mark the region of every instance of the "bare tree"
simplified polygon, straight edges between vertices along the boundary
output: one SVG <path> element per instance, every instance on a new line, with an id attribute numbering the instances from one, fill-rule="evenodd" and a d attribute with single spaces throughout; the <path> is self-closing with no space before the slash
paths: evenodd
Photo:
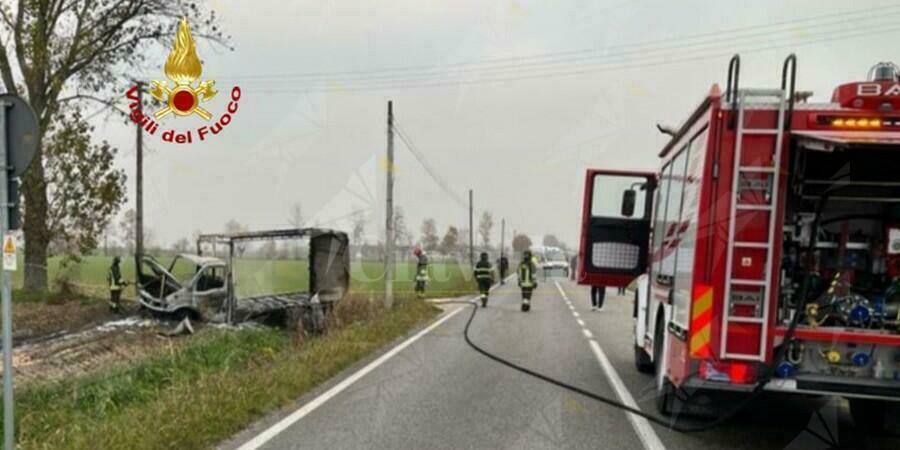
<path id="1" fill-rule="evenodd" d="M 528 236 L 523 234 L 519 234 L 513 237 L 512 244 L 513 250 L 516 252 L 521 252 L 530 249 L 532 242 Z"/>
<path id="2" fill-rule="evenodd" d="M 359 246 L 365 245 L 364 238 L 365 240 L 365 231 L 366 219 L 364 211 L 360 210 L 356 210 L 352 215 L 352 234 L 353 244 Z"/>
<path id="3" fill-rule="evenodd" d="M 191 245 L 187 238 L 182 237 L 173 243 L 172 249 L 177 253 L 187 253 L 190 249 Z"/>
<path id="4" fill-rule="evenodd" d="M 99 238 L 125 200 L 125 172 L 113 166 L 116 150 L 105 141 L 99 145 L 91 144 L 90 135 L 92 129 L 78 112 L 71 115 L 58 115 L 44 134 L 44 152 L 47 157 L 45 168 L 46 189 L 52 201 L 47 205 L 47 219 L 46 228 L 54 248 L 62 249 L 66 257 L 77 261 L 81 256 L 97 248 Z"/>
<path id="5" fill-rule="evenodd" d="M 301 204 L 298 202 L 296 202 L 291 205 L 289 212 L 289 216 L 288 223 L 294 228 L 299 228 L 303 227 L 304 221 Z"/>
<path id="6" fill-rule="evenodd" d="M 226 223 L 225 228 L 225 234 L 235 234 L 240 233 L 246 231 L 246 228 L 240 224 L 237 220 L 231 219 Z M 234 248 L 235 251 L 239 257 L 243 255 L 246 250 L 246 244 L 236 244 Z"/>
<path id="7" fill-rule="evenodd" d="M 122 239 L 122 244 L 129 254 L 133 254 L 135 249 L 135 220 L 136 215 L 134 209 L 128 209 L 123 215 L 123 216 L 119 222 L 120 235 Z"/>
<path id="8" fill-rule="evenodd" d="M 481 239 L 482 245 L 485 249 L 489 249 L 492 229 L 494 225 L 494 221 L 491 213 L 486 211 L 482 215 L 479 222 L 478 228 L 478 232 Z"/>
<path id="9" fill-rule="evenodd" d="M 402 207 L 395 207 L 394 212 L 394 232 L 395 242 L 401 245 L 411 245 L 411 236 L 407 228 L 405 214 Z"/>
<path id="10" fill-rule="evenodd" d="M 440 247 L 441 252 L 447 254 L 451 254 L 458 250 L 459 232 L 457 228 L 453 226 L 449 226 L 447 231 L 443 237 L 441 242 Z"/>
<path id="11" fill-rule="evenodd" d="M 542 244 L 547 247 L 551 247 L 564 248 L 564 244 L 553 234 L 545 234 L 542 239 Z"/>
<path id="12" fill-rule="evenodd" d="M 218 31 L 214 14 L 200 11 L 194 2 L 187 0 L 19 0 L 0 2 L 0 79 L 8 93 L 26 96 L 38 118 L 40 132 L 35 160 L 23 177 L 22 191 L 25 205 L 24 235 L 28 244 L 25 249 L 25 289 L 47 290 L 47 251 L 53 234 L 51 213 L 53 204 L 66 203 L 84 193 L 73 193 L 64 188 L 54 189 L 52 171 L 54 160 L 62 156 L 60 152 L 48 151 L 51 124 L 61 116 L 77 112 L 89 102 L 97 102 L 106 106 L 114 105 L 112 98 L 120 96 L 129 77 L 146 65 L 145 55 L 156 54 L 147 50 L 154 44 L 174 37 L 178 17 L 194 17 L 196 36 L 224 42 L 224 36 Z M 83 161 L 89 159 L 89 153 L 73 156 Z M 90 229 L 84 236 L 89 244 L 92 233 Z M 109 147 L 99 150 L 109 154 Z"/>
<path id="13" fill-rule="evenodd" d="M 437 234 L 437 230 L 436 223 L 434 219 L 429 218 L 424 220 L 421 228 L 422 236 L 422 245 L 426 251 L 432 251 L 437 250 L 440 240 Z"/>

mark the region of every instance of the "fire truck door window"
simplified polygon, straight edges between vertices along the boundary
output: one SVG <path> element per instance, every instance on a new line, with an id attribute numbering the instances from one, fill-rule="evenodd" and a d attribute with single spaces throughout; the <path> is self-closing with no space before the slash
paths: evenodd
<path id="1" fill-rule="evenodd" d="M 591 215 L 595 217 L 614 218 L 625 218 L 639 220 L 644 218 L 646 197 L 646 190 L 641 190 L 641 186 L 647 182 L 646 177 L 634 176 L 617 176 L 604 174 L 594 176 L 591 204 Z M 630 217 L 622 216 L 622 210 L 623 192 L 632 188 L 638 193 L 635 197 L 634 214 Z"/>
<path id="2" fill-rule="evenodd" d="M 670 179 L 664 180 L 669 186 L 665 218 L 662 235 L 662 249 L 661 256 L 662 260 L 659 273 L 661 279 L 670 283 L 674 276 L 677 256 L 678 243 L 683 230 L 680 218 L 683 193 L 687 153 L 686 149 L 682 149 L 672 162 L 671 172 L 664 175 Z"/>
<path id="3" fill-rule="evenodd" d="M 684 330 L 688 330 L 693 281 L 694 259 L 697 236 L 697 226 L 700 197 L 700 183 L 704 169 L 705 148 L 707 139 L 707 134 L 705 130 L 692 140 L 686 159 L 686 172 L 683 184 L 683 198 L 681 210 L 681 227 L 683 231 L 677 245 L 677 257 L 673 293 L 673 313 L 672 320 Z"/>

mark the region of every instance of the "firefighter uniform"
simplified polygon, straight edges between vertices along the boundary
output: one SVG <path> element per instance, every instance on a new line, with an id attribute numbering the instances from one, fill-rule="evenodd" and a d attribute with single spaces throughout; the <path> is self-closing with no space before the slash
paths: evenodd
<path id="1" fill-rule="evenodd" d="M 482 307 L 486 307 L 490 288 L 494 281 L 494 271 L 492 266 L 488 259 L 488 253 L 481 253 L 480 260 L 475 264 L 474 274 L 479 288 Z"/>
<path id="2" fill-rule="evenodd" d="M 125 283 L 122 278 L 120 266 L 120 257 L 117 256 L 113 258 L 113 262 L 108 271 L 107 278 L 110 291 L 110 295 L 109 306 L 111 311 L 119 312 L 121 307 L 120 303 L 122 290 L 125 285 Z"/>
<path id="3" fill-rule="evenodd" d="M 427 257 L 423 251 L 417 248 L 414 252 L 417 258 L 417 262 L 415 280 L 415 291 L 418 298 L 424 298 L 425 290 L 428 280 L 429 280 L 427 267 L 428 263 Z"/>
<path id="4" fill-rule="evenodd" d="M 499 261 L 500 279 L 501 284 L 505 284 L 505 280 L 509 269 L 509 260 L 505 255 L 500 257 Z"/>
<path id="5" fill-rule="evenodd" d="M 521 289 L 522 293 L 522 303 L 521 307 L 522 311 L 526 311 L 530 310 L 530 303 L 532 291 L 537 287 L 537 282 L 535 277 L 536 267 L 533 261 L 530 251 L 524 251 L 523 258 L 518 268 L 518 285 Z"/>

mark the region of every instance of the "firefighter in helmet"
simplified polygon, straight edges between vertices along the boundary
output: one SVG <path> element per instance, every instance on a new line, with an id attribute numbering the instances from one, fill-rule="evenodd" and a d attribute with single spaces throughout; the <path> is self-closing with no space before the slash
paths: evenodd
<path id="1" fill-rule="evenodd" d="M 522 303 L 521 307 L 522 311 L 529 311 L 532 291 L 537 287 L 536 272 L 536 266 L 533 260 L 531 251 L 526 249 L 523 253 L 522 260 L 518 267 L 518 285 L 521 289 L 522 293 Z"/>
<path id="2" fill-rule="evenodd" d="M 415 292 L 418 298 L 424 298 L 425 290 L 428 279 L 428 262 L 426 254 L 420 247 L 416 247 L 413 253 L 417 259 L 415 279 Z"/>
<path id="3" fill-rule="evenodd" d="M 500 275 L 500 283 L 505 285 L 505 281 L 509 268 L 509 260 L 506 255 L 500 255 L 502 256 L 498 259 L 498 263 Z"/>
<path id="4" fill-rule="evenodd" d="M 490 288 L 494 281 L 494 270 L 489 260 L 489 255 L 485 252 L 481 252 L 479 261 L 475 264 L 474 273 L 479 289 L 482 307 L 486 307 Z"/>
<path id="5" fill-rule="evenodd" d="M 121 269 L 120 267 L 121 259 L 118 255 L 113 258 L 112 264 L 108 270 L 107 279 L 109 286 L 110 292 L 109 309 L 114 312 L 119 312 L 121 308 L 120 302 L 121 300 L 121 293 L 123 289 L 127 284 L 122 278 Z"/>

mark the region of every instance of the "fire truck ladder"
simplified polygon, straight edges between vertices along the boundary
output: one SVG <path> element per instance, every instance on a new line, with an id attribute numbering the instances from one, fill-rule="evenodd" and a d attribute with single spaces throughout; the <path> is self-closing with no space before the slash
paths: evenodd
<path id="1" fill-rule="evenodd" d="M 773 291 L 773 252 L 777 217 L 776 208 L 781 157 L 785 127 L 785 114 L 789 102 L 785 97 L 785 90 L 750 90 L 744 89 L 731 94 L 738 96 L 734 106 L 736 117 L 736 140 L 732 178 L 732 199 L 730 207 L 726 267 L 725 293 L 726 305 L 724 309 L 720 355 L 725 358 L 755 361 L 764 361 L 766 354 L 766 340 L 769 324 L 769 299 Z M 754 249 L 765 253 L 764 274 L 762 279 L 735 278 L 734 269 L 735 249 Z M 757 215 L 761 213 L 768 213 L 765 241 L 736 241 L 736 222 L 739 214 Z M 733 327 L 760 327 L 758 351 L 729 351 L 729 330 Z M 757 139 L 755 146 L 759 146 L 759 136 L 771 136 L 774 140 L 770 163 L 757 164 L 758 156 L 754 152 L 754 162 L 745 163 L 742 158 L 742 152 L 751 145 L 750 140 Z M 745 122 L 745 112 L 749 110 L 778 110 L 775 128 L 750 128 Z M 743 257 L 740 265 L 750 265 L 753 260 Z M 744 196 L 742 192 L 764 194 Z"/>

